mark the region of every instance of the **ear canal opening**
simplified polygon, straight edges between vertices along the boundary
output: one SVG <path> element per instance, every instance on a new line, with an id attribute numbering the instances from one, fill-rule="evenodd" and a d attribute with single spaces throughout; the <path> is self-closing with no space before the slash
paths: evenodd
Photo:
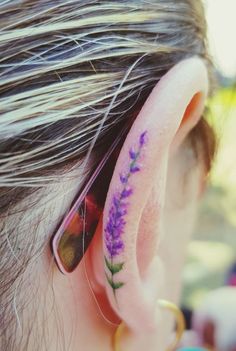
<path id="1" fill-rule="evenodd" d="M 203 98 L 203 96 L 202 92 L 197 92 L 199 93 L 194 94 L 186 109 L 180 125 L 181 126 L 188 120 L 190 119 L 193 114 L 198 108 L 199 105 L 200 107 L 200 102 Z"/>

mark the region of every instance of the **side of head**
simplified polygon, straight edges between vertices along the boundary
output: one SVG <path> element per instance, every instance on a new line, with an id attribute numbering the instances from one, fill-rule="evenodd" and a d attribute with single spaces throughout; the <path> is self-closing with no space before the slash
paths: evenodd
<path id="1" fill-rule="evenodd" d="M 173 300 L 179 299 L 180 275 L 185 249 L 194 219 L 197 201 L 209 169 L 214 147 L 212 135 L 203 117 L 205 101 L 211 81 L 211 67 L 206 48 L 206 28 L 201 1 L 120 1 L 61 1 L 55 4 L 49 1 L 23 0 L 20 5 L 15 1 L 0 4 L 1 26 L 0 42 L 1 54 L 0 71 L 0 188 L 1 274 L 3 282 L 1 287 L 2 315 L 2 342 L 4 350 L 42 350 L 42 342 L 45 350 L 57 350 L 59 345 L 82 347 L 89 342 L 92 350 L 102 339 L 101 350 L 109 350 L 111 335 L 120 319 L 124 319 L 134 333 L 141 332 L 144 317 L 147 333 L 158 323 L 151 313 L 157 296 L 166 295 Z M 63 276 L 56 269 L 49 247 L 52 234 L 78 192 L 120 130 L 126 128 L 127 135 L 112 174 L 105 205 L 93 242 L 77 270 L 69 276 Z M 131 172 L 129 189 L 125 189 L 129 202 L 122 241 L 117 263 L 125 262 L 123 273 L 114 278 L 129 283 L 117 291 L 118 306 L 105 272 L 109 274 L 104 261 L 104 254 L 109 261 L 114 254 L 105 233 L 114 196 L 122 191 L 121 173 Z M 131 168 L 132 156 L 140 150 L 140 158 Z M 91 337 L 90 329 L 98 331 Z M 141 306 L 139 316 L 134 312 Z"/>

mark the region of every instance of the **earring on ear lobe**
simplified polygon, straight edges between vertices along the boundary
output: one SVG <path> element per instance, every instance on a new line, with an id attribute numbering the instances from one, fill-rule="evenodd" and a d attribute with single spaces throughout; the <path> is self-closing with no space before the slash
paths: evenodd
<path id="1" fill-rule="evenodd" d="M 157 301 L 157 302 L 159 306 L 166 309 L 170 311 L 174 314 L 176 321 L 176 337 L 172 344 L 168 347 L 166 351 L 174 351 L 179 343 L 180 340 L 185 329 L 185 321 L 184 316 L 181 310 L 174 304 L 166 300 L 161 299 Z M 118 327 L 114 335 L 113 341 L 114 351 L 125 351 L 120 348 L 120 342 L 122 335 L 122 333 L 126 325 L 122 322 Z"/>

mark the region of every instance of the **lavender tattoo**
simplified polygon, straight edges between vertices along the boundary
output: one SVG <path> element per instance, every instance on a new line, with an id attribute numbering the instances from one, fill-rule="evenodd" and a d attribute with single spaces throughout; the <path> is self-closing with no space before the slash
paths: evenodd
<path id="1" fill-rule="evenodd" d="M 135 173 L 140 171 L 140 166 L 138 163 L 142 147 L 146 144 L 146 139 L 147 131 L 144 131 L 140 136 L 137 151 L 133 147 L 129 151 L 129 156 L 130 162 L 128 170 L 126 173 L 121 173 L 119 178 L 121 183 L 122 187 L 120 191 L 113 195 L 111 207 L 109 211 L 109 218 L 105 228 L 105 243 L 108 253 L 108 257 L 105 256 L 105 260 L 106 266 L 109 271 L 109 276 L 107 273 L 106 276 L 109 284 L 113 290 L 114 296 L 117 289 L 121 288 L 125 284 L 119 281 L 117 282 L 114 281 L 114 275 L 122 270 L 125 262 L 114 263 L 114 258 L 118 256 L 124 249 L 124 243 L 122 240 L 122 236 L 126 222 L 124 218 L 127 213 L 128 204 L 127 199 L 132 195 L 133 191 L 132 187 L 129 184 L 129 178 Z"/>

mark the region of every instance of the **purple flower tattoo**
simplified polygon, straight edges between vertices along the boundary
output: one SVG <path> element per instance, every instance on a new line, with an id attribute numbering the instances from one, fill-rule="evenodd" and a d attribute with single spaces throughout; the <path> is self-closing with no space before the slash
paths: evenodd
<path id="1" fill-rule="evenodd" d="M 121 190 L 113 195 L 112 202 L 109 212 L 108 220 L 105 229 L 105 245 L 108 253 L 108 257 L 105 256 L 105 260 L 106 266 L 109 272 L 106 276 L 109 284 L 113 290 L 115 296 L 115 291 L 125 284 L 122 282 L 118 282 L 114 281 L 114 275 L 122 270 L 125 262 L 118 263 L 114 263 L 114 258 L 118 256 L 124 249 L 124 243 L 122 239 L 122 235 L 126 224 L 125 217 L 129 204 L 127 200 L 132 195 L 133 191 L 132 187 L 129 184 L 129 178 L 141 169 L 138 163 L 142 147 L 146 144 L 147 138 L 147 131 L 144 131 L 139 138 L 138 146 L 136 149 L 132 148 L 129 151 L 129 155 L 130 163 L 127 172 L 121 173 L 119 179 L 122 186 Z"/>

